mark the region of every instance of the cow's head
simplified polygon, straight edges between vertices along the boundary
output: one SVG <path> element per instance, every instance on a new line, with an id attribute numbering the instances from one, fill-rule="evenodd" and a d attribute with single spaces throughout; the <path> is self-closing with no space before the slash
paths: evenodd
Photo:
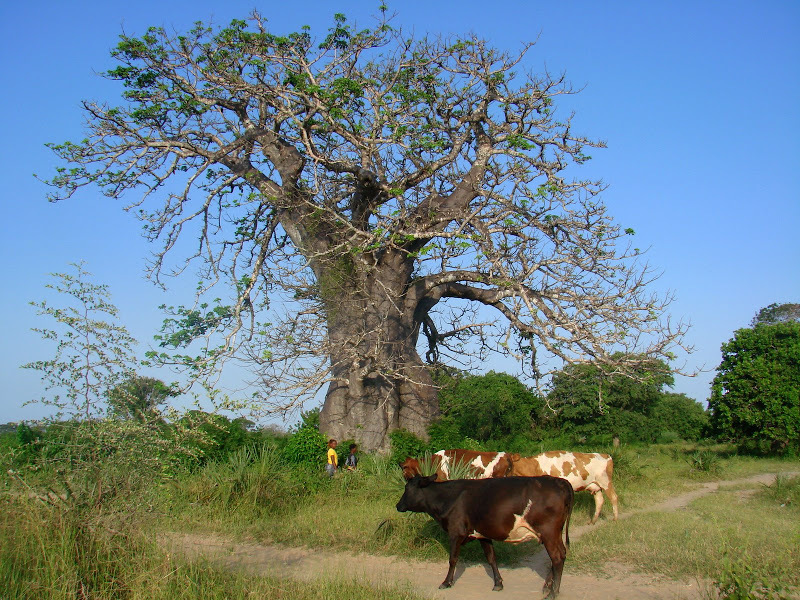
<path id="1" fill-rule="evenodd" d="M 396 506 L 397 511 L 402 512 L 412 511 L 413 512 L 426 512 L 425 494 L 424 489 L 437 479 L 437 474 L 435 473 L 429 476 L 414 475 L 406 484 L 403 495 Z"/>
<path id="2" fill-rule="evenodd" d="M 401 467 L 404 479 L 407 481 L 412 479 L 416 475 L 421 475 L 419 460 L 413 458 L 408 457 L 403 461 L 399 463 L 400 468 Z"/>
<path id="3" fill-rule="evenodd" d="M 519 455 L 512 455 L 505 452 L 501 459 L 495 467 L 491 476 L 494 478 L 510 476 L 513 468 L 513 456 L 519 457 Z"/>

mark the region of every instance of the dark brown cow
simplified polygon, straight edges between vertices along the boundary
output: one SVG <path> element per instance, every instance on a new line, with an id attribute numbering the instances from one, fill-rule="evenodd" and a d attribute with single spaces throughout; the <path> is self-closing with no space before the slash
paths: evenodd
<path id="1" fill-rule="evenodd" d="M 437 451 L 431 456 L 431 460 L 436 469 L 439 481 L 450 479 L 450 469 L 453 464 L 469 465 L 470 469 L 474 478 L 489 478 L 504 477 L 508 475 L 512 467 L 512 456 L 505 452 L 481 452 L 463 449 L 450 449 Z M 400 465 L 403 471 L 403 475 L 406 480 L 410 480 L 413 476 L 421 474 L 419 459 L 411 458 L 406 458 Z"/>
<path id="2" fill-rule="evenodd" d="M 454 572 L 462 543 L 475 539 L 479 540 L 493 572 L 495 592 L 503 589 L 503 582 L 498 570 L 492 540 L 514 543 L 536 540 L 542 543 L 547 551 L 552 565 L 543 588 L 550 598 L 555 598 L 559 591 L 566 551 L 569 541 L 569 523 L 574 501 L 574 492 L 571 485 L 564 479 L 549 476 L 531 477 L 507 477 L 495 479 L 467 479 L 436 482 L 437 474 L 426 477 L 415 476 L 406 483 L 404 493 L 396 507 L 399 512 L 424 512 L 434 518 L 448 534 L 450 541 L 449 569 L 440 589 L 452 587 L 454 580 Z M 566 547 L 561 537 L 566 523 Z"/>

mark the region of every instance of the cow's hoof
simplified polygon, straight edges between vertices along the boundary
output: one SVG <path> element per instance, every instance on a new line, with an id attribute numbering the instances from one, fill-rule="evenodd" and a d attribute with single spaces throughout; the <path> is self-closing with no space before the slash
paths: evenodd
<path id="1" fill-rule="evenodd" d="M 543 595 L 543 599 L 552 599 L 556 598 L 557 594 L 553 589 L 552 584 L 544 586 L 542 591 Z"/>
<path id="2" fill-rule="evenodd" d="M 502 583 L 498 584 L 495 584 L 492 591 L 501 591 L 504 589 Z"/>
<path id="3" fill-rule="evenodd" d="M 453 584 L 445 581 L 439 587 L 439 589 L 446 589 L 451 588 Z"/>

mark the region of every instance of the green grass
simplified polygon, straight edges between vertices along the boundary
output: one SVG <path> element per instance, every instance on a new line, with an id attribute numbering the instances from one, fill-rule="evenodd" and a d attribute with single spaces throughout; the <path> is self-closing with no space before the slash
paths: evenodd
<path id="1" fill-rule="evenodd" d="M 800 461 L 774 458 L 760 458 L 737 455 L 732 447 L 727 445 L 704 445 L 681 443 L 652 446 L 627 446 L 614 450 L 606 450 L 614 459 L 614 484 L 620 499 L 620 512 L 645 508 L 687 491 L 702 482 L 741 479 L 758 473 L 777 473 L 783 471 L 800 471 Z M 608 501 L 602 510 L 605 515 Z M 581 508 L 576 502 L 576 512 Z"/>
<path id="2" fill-rule="evenodd" d="M 81 584 L 96 592 L 90 598 L 246 598 L 255 590 L 259 596 L 281 598 L 413 598 L 407 589 L 374 590 L 356 582 L 334 580 L 304 584 L 223 571 L 207 563 L 192 563 L 170 556 L 153 543 L 157 531 L 200 531 L 260 543 L 281 543 L 346 552 L 364 552 L 446 563 L 449 542 L 440 527 L 426 515 L 396 512 L 395 506 L 405 486 L 398 467 L 386 457 L 364 455 L 356 472 L 343 472 L 331 480 L 318 469 L 287 465 L 271 446 L 237 451 L 227 459 L 155 484 L 130 487 L 135 491 L 98 506 L 85 503 L 58 510 L 25 500 L 21 479 L 3 476 L 0 516 L 0 589 L 12 590 L 11 598 L 77 598 Z M 753 494 L 743 499 L 737 491 L 726 489 L 693 502 L 686 510 L 673 513 L 635 515 L 616 523 L 606 523 L 573 542 L 566 569 L 602 573 L 605 563 L 621 561 L 637 571 L 684 578 L 736 579 L 742 571 L 756 580 L 800 587 L 800 479 L 783 477 L 773 487 L 753 486 Z M 729 448 L 672 444 L 648 448 L 627 446 L 615 451 L 615 486 L 620 497 L 621 514 L 649 506 L 708 481 L 743 478 L 759 472 L 800 471 L 800 462 L 736 456 Z M 536 544 L 495 544 L 501 568 L 540 550 Z M 577 493 L 573 525 L 586 523 L 594 508 L 590 493 Z M 461 551 L 464 562 L 485 562 L 480 546 L 471 542 Z M 608 501 L 603 510 L 605 520 L 611 517 Z"/>
<path id="3" fill-rule="evenodd" d="M 623 562 L 642 572 L 657 573 L 676 578 L 716 578 L 726 561 L 747 564 L 763 581 L 774 581 L 786 586 L 800 586 L 800 503 L 786 504 L 775 499 L 775 490 L 756 488 L 757 494 L 743 496 L 736 490 L 724 488 L 717 492 L 697 499 L 685 510 L 663 513 L 643 513 L 591 532 L 574 544 L 570 567 L 601 572 L 606 562 Z M 778 498 L 797 494 L 800 487 L 797 479 L 782 483 Z"/>
<path id="4" fill-rule="evenodd" d="M 187 561 L 160 548 L 148 532 L 130 529 L 116 530 L 113 520 L 97 514 L 70 514 L 70 510 L 43 505 L 35 500 L 5 497 L 0 508 L 0 586 L 2 597 L 23 600 L 89 600 L 112 599 L 149 600 L 231 600 L 259 598 L 294 600 L 333 600 L 341 598 L 356 600 L 416 600 L 424 597 L 407 588 L 399 586 L 378 587 L 340 577 L 328 577 L 309 582 L 282 579 L 271 574 L 260 576 L 219 568 L 205 561 Z"/>
<path id="5" fill-rule="evenodd" d="M 449 542 L 441 528 L 426 515 L 397 512 L 395 506 L 403 492 L 404 482 L 399 468 L 386 457 L 365 455 L 356 472 L 341 472 L 333 480 L 321 473 L 301 471 L 282 472 L 289 481 L 295 476 L 305 480 L 302 485 L 286 485 L 291 494 L 282 504 L 272 506 L 252 502 L 230 501 L 227 492 L 219 492 L 220 487 L 228 488 L 232 485 L 230 481 L 224 485 L 213 482 L 223 477 L 217 470 L 225 467 L 213 465 L 173 486 L 161 526 L 182 529 L 186 531 L 204 531 L 253 540 L 262 543 L 280 543 L 351 551 L 355 549 L 381 555 L 396 555 L 421 560 L 446 560 L 449 553 Z M 502 544 L 497 547 L 498 561 L 514 562 L 537 548 L 535 544 L 516 546 Z M 483 552 L 478 544 L 467 544 L 461 555 L 467 561 L 484 561 Z"/>
<path id="6" fill-rule="evenodd" d="M 319 472 L 288 471 L 282 466 L 273 467 L 279 472 L 264 476 L 281 490 L 274 492 L 279 501 L 250 501 L 252 494 L 242 493 L 239 499 L 233 499 L 228 491 L 246 470 L 236 465 L 213 465 L 177 483 L 173 490 L 166 525 L 191 531 L 206 530 L 268 542 L 276 542 L 342 549 L 359 548 L 373 553 L 401 555 L 411 558 L 441 560 L 447 556 L 447 538 L 426 515 L 398 514 L 394 507 L 402 493 L 404 483 L 396 466 L 385 458 L 365 455 L 357 473 L 344 473 L 331 481 Z M 738 457 L 725 447 L 702 448 L 704 463 L 715 465 L 705 472 L 688 460 L 698 452 L 697 446 L 671 445 L 651 448 L 623 448 L 615 452 L 615 486 L 620 497 L 620 513 L 644 508 L 691 489 L 701 482 L 741 478 L 754 473 L 787 470 L 799 464 L 785 461 Z M 592 514 L 594 503 L 589 493 L 577 493 L 573 524 L 583 524 Z M 499 559 L 511 562 L 537 549 L 534 545 L 511 546 L 499 544 Z M 465 555 L 466 560 L 483 560 L 479 545 L 473 551 L 468 544 Z M 251 468 L 258 473 L 273 468 L 256 462 Z M 611 504 L 607 501 L 602 513 L 605 519 L 610 518 Z"/>

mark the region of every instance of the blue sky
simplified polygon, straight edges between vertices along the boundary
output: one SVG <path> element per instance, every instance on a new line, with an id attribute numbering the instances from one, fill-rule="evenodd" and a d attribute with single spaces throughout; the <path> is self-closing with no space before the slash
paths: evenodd
<path id="1" fill-rule="evenodd" d="M 696 347 L 687 366 L 710 370 L 694 378 L 677 377 L 675 389 L 703 402 L 708 396 L 713 370 L 720 361 L 720 345 L 749 322 L 758 309 L 773 302 L 800 302 L 800 3 L 795 0 L 633 2 L 450 0 L 435 2 L 389 2 L 398 15 L 395 23 L 420 34 L 456 34 L 474 31 L 502 48 L 517 49 L 522 42 L 539 38 L 525 65 L 535 71 L 565 72 L 568 80 L 583 91 L 558 105 L 576 113 L 574 128 L 589 137 L 606 140 L 609 149 L 596 151 L 583 173 L 609 183 L 603 199 L 621 224 L 636 230 L 636 245 L 649 249 L 649 263 L 664 273 L 653 289 L 677 294 L 670 314 L 693 322 L 687 341 Z M 42 406 L 22 406 L 24 401 L 42 396 L 43 388 L 35 372 L 18 368 L 25 362 L 48 357 L 50 351 L 29 328 L 44 325 L 27 302 L 42 298 L 49 272 L 66 271 L 68 263 L 86 260 L 95 280 L 109 285 L 123 322 L 146 348 L 161 321 L 158 304 L 186 302 L 193 278 L 161 291 L 144 278 L 145 259 L 153 249 L 139 236 L 139 224 L 116 203 L 89 189 L 56 206 L 45 201 L 46 187 L 32 176 L 50 177 L 56 162 L 44 143 L 81 139 L 83 118 L 78 107 L 82 99 L 117 101 L 118 88 L 96 74 L 114 66 L 108 54 L 122 30 L 136 35 L 152 24 L 183 31 L 199 20 L 224 24 L 257 8 L 280 34 L 307 24 L 321 34 L 338 11 L 365 23 L 377 10 L 378 2 L 309 0 L 301 3 L 191 0 L 74 2 L 32 0 L 27 3 L 3 3 L 0 9 L 0 74 L 4 90 L 0 98 L 2 200 L 3 216 L 0 232 L 3 332 L 0 338 L 0 422 L 42 417 Z"/>

